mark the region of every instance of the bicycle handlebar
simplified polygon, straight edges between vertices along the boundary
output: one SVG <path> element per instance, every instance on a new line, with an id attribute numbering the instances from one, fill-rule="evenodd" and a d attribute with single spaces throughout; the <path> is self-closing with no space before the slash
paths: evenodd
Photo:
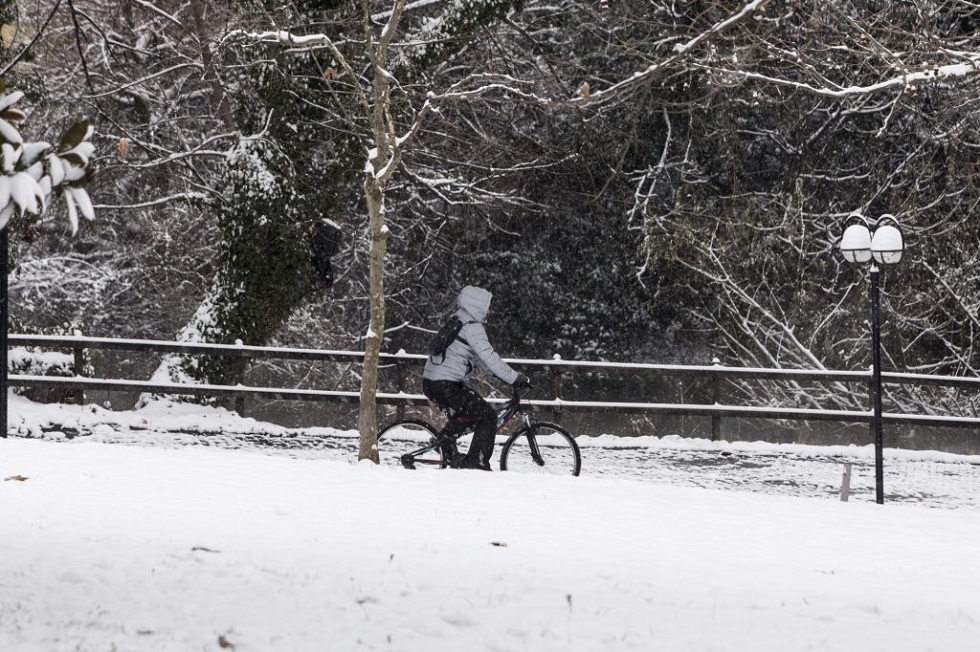
<path id="1" fill-rule="evenodd" d="M 511 386 L 512 397 L 510 401 L 511 402 L 516 405 L 520 404 L 522 396 L 526 391 L 530 389 L 530 386 L 519 388 Z"/>

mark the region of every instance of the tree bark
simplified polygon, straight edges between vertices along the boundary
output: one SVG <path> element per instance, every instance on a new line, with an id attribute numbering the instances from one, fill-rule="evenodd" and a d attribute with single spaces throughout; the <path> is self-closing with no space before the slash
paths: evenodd
<path id="1" fill-rule="evenodd" d="M 369 306 L 370 310 L 369 327 L 365 339 L 364 363 L 360 395 L 359 424 L 360 442 L 358 459 L 379 462 L 377 443 L 377 391 L 379 375 L 380 352 L 385 324 L 384 264 L 388 233 L 385 224 L 385 214 L 383 184 L 373 173 L 370 165 L 364 187 L 369 214 L 370 241 L 369 262 Z"/>

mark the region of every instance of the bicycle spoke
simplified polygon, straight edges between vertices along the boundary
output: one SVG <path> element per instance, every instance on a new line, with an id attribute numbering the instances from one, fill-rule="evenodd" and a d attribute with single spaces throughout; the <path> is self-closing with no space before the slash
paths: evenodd
<path id="1" fill-rule="evenodd" d="M 442 451 L 436 446 L 430 446 L 437 434 L 434 428 L 425 422 L 416 420 L 403 420 L 383 427 L 379 433 L 378 440 L 379 457 L 382 464 L 418 469 L 418 470 L 444 468 L 445 462 Z"/>

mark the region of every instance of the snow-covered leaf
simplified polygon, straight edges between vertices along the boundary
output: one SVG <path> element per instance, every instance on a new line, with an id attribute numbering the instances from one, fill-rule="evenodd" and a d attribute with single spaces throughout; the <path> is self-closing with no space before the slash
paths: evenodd
<path id="1" fill-rule="evenodd" d="M 14 127 L 6 120 L 0 119 L 0 138 L 5 142 L 11 143 L 16 145 L 21 144 L 23 140 L 18 130 Z"/>
<path id="2" fill-rule="evenodd" d="M 69 188 L 69 191 L 64 194 L 67 210 L 67 214 L 73 236 L 78 232 L 78 220 L 77 209 Z"/>
<path id="3" fill-rule="evenodd" d="M 59 151 L 66 151 L 71 150 L 79 146 L 89 134 L 89 122 L 84 120 L 73 124 L 65 133 L 62 137 L 59 147 Z"/>
<path id="4" fill-rule="evenodd" d="M 25 164 L 30 165 L 39 160 L 51 146 L 48 142 L 40 141 L 38 142 L 32 142 L 24 143 L 23 148 L 23 154 L 21 155 L 21 159 Z"/>
<path id="5" fill-rule="evenodd" d="M 81 212 L 83 217 L 90 221 L 94 220 L 95 216 L 93 207 L 89 196 L 84 188 L 69 187 L 68 191 L 72 196 L 77 204 L 78 208 Z"/>
<path id="6" fill-rule="evenodd" d="M 20 210 L 22 214 L 27 213 L 38 214 L 40 207 L 38 201 L 38 197 L 41 192 L 40 188 L 35 180 L 27 172 L 21 172 L 11 177 L 11 198 L 13 202 Z"/>
<path id="7" fill-rule="evenodd" d="M 0 168 L 4 174 L 8 175 L 13 174 L 15 166 L 22 153 L 21 148 L 16 148 L 9 143 L 3 143 L 0 146 L 0 157 L 2 157 L 2 161 L 0 161 Z"/>
<path id="8" fill-rule="evenodd" d="M 26 119 L 26 114 L 18 109 L 10 109 L 0 112 L 0 118 L 9 121 L 22 121 Z"/>
<path id="9" fill-rule="evenodd" d="M 52 185 L 54 187 L 60 186 L 65 179 L 65 165 L 58 156 L 52 154 L 48 158 L 48 167 Z"/>
<path id="10" fill-rule="evenodd" d="M 84 178 L 85 174 L 85 168 L 68 164 L 64 164 L 64 182 L 71 182 L 78 181 Z"/>
<path id="11" fill-rule="evenodd" d="M 90 142 L 86 141 L 74 148 L 60 154 L 61 158 L 65 161 L 80 167 L 86 167 L 89 163 L 90 159 L 94 152 L 94 145 Z"/>
<path id="12" fill-rule="evenodd" d="M 0 209 L 5 208 L 10 202 L 11 192 L 10 194 L 11 182 L 10 176 L 0 175 Z"/>
<path id="13" fill-rule="evenodd" d="M 36 182 L 36 196 L 38 208 L 37 215 L 43 215 L 47 210 L 47 200 L 50 194 L 45 192 L 44 187 L 40 183 Z"/>
<path id="14" fill-rule="evenodd" d="M 8 203 L 4 208 L 0 209 L 0 229 L 5 228 L 10 219 L 14 212 L 14 206 L 12 203 Z"/>
<path id="15" fill-rule="evenodd" d="M 0 111 L 6 110 L 18 101 L 24 97 L 24 93 L 20 91 L 16 91 L 11 93 L 0 96 Z"/>
<path id="16" fill-rule="evenodd" d="M 42 163 L 38 161 L 29 166 L 25 171 L 36 181 L 40 181 L 40 180 L 44 174 L 44 167 Z"/>

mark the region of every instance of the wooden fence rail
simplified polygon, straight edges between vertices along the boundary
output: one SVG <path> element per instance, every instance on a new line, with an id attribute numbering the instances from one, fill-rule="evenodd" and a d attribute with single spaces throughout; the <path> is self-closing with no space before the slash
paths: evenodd
<path id="1" fill-rule="evenodd" d="M 558 412 L 605 412 L 708 417 L 712 418 L 712 438 L 719 438 L 721 418 L 751 418 L 872 423 L 872 411 L 766 407 L 724 404 L 722 390 L 724 381 L 753 380 L 782 380 L 792 382 L 830 382 L 871 384 L 871 372 L 751 368 L 716 365 L 678 365 L 556 360 L 508 359 L 508 363 L 523 369 L 538 369 L 551 374 L 554 399 L 528 401 L 534 409 Z M 80 392 L 100 390 L 234 398 L 237 411 L 244 414 L 246 398 L 312 401 L 340 401 L 357 403 L 359 392 L 221 385 L 191 385 L 140 380 L 87 378 L 77 373 L 83 369 L 86 351 L 109 350 L 175 354 L 211 355 L 258 359 L 286 359 L 316 362 L 358 363 L 364 358 L 361 352 L 236 345 L 198 344 L 147 340 L 10 334 L 8 346 L 72 351 L 76 373 L 74 377 L 13 375 L 8 376 L 9 386 L 48 388 L 55 387 Z M 564 400 L 563 395 L 563 378 L 571 373 L 641 371 L 676 377 L 705 379 L 709 385 L 712 402 L 703 404 Z M 396 392 L 378 392 L 378 404 L 400 406 L 427 403 L 425 396 L 406 392 L 410 367 L 419 368 L 426 358 L 422 354 L 381 354 L 382 364 L 398 367 Z M 881 375 L 884 383 L 939 386 L 980 391 L 980 378 L 893 373 L 886 372 Z M 980 418 L 950 415 L 929 415 L 885 413 L 882 421 L 890 423 L 980 428 Z"/>

